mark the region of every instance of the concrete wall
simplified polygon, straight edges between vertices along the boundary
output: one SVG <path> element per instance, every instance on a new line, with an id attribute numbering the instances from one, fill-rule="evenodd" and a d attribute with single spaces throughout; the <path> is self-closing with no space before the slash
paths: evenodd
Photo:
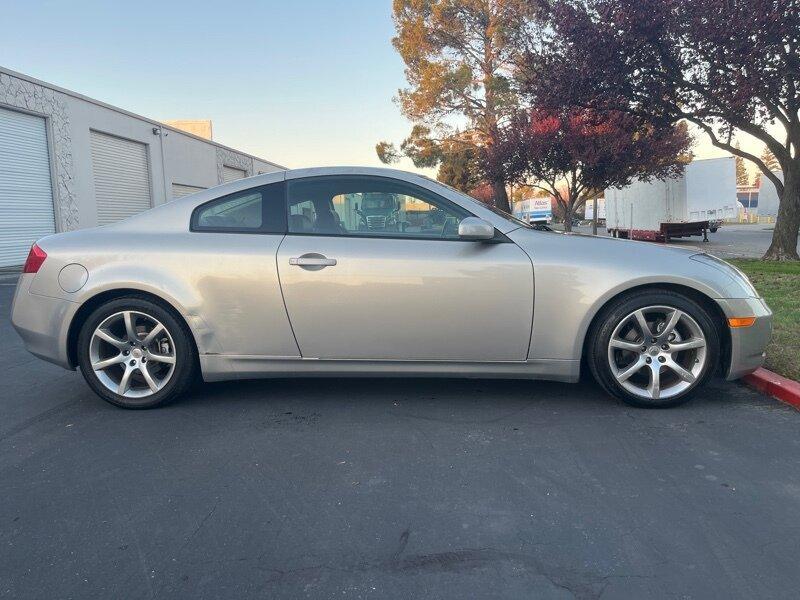
<path id="1" fill-rule="evenodd" d="M 285 167 L 276 164 L 181 131 L 152 120 L 0 67 L 0 106 L 45 117 L 47 123 L 57 231 L 62 231 L 95 226 L 97 222 L 90 143 L 90 131 L 96 131 L 140 142 L 146 145 L 149 159 L 152 205 L 162 204 L 172 199 L 172 183 L 208 188 L 222 183 L 222 166 L 242 168 L 248 176 L 281 170 Z"/>

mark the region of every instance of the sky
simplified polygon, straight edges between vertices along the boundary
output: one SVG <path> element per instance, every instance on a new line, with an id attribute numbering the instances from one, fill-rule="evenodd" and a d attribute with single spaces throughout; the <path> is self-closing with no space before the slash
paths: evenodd
<path id="1" fill-rule="evenodd" d="M 392 99 L 405 83 L 403 62 L 390 43 L 394 33 L 390 0 L 265 0 L 260 2 L 150 1 L 131 2 L 0 0 L 0 14 L 5 22 L 0 40 L 0 65 L 153 119 L 212 119 L 215 141 L 291 168 L 332 165 L 380 165 L 373 147 L 380 140 L 400 142 L 412 128 Z M 725 156 L 697 132 L 696 158 Z M 743 136 L 742 147 L 760 155 L 761 143 Z M 410 161 L 402 161 L 398 167 L 416 171 Z"/>
<path id="2" fill-rule="evenodd" d="M 392 99 L 405 83 L 403 62 L 390 43 L 394 34 L 390 0 L 312 0 L 245 2 L 207 2 L 141 1 L 131 2 L 0 0 L 0 13 L 5 24 L 0 41 L 0 65 L 156 120 L 179 119 L 212 119 L 216 141 L 290 167 L 325 165 L 380 165 L 373 147 L 380 140 L 401 141 L 411 129 Z"/>

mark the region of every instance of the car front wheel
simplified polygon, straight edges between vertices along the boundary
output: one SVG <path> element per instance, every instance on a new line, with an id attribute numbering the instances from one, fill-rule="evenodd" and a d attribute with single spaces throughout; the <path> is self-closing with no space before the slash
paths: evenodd
<path id="1" fill-rule="evenodd" d="M 642 407 L 668 407 L 686 402 L 714 373 L 719 355 L 719 335 L 711 315 L 699 304 L 686 296 L 667 290 L 641 292 L 621 299 L 605 309 L 590 339 L 587 358 L 594 377 L 606 391 L 632 405 Z"/>
<path id="2" fill-rule="evenodd" d="M 97 307 L 84 323 L 78 338 L 78 360 L 80 369 L 89 386 L 101 397 L 111 403 L 124 408 L 150 408 L 161 405 L 175 398 L 186 390 L 192 381 L 195 367 L 195 356 L 188 329 L 170 310 L 146 298 L 133 296 L 113 300 Z"/>

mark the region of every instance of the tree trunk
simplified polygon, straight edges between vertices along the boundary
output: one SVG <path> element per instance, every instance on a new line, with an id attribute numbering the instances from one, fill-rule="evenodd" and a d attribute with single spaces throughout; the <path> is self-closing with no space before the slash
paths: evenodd
<path id="1" fill-rule="evenodd" d="M 495 207 L 511 215 L 512 211 L 510 207 L 508 194 L 506 189 L 505 182 L 501 181 L 493 181 L 492 186 L 493 196 Z"/>
<path id="2" fill-rule="evenodd" d="M 598 198 L 596 194 L 593 199 L 593 212 L 592 231 L 592 235 L 596 236 L 598 229 Z"/>
<path id="3" fill-rule="evenodd" d="M 574 206 L 572 202 L 566 202 L 564 208 L 564 231 L 568 232 L 572 232 L 572 220 L 574 212 Z"/>
<path id="4" fill-rule="evenodd" d="M 779 207 L 771 244 L 761 260 L 800 260 L 798 253 L 798 234 L 800 230 L 800 161 L 794 159 L 784 172 L 784 191 L 780 198 Z"/>

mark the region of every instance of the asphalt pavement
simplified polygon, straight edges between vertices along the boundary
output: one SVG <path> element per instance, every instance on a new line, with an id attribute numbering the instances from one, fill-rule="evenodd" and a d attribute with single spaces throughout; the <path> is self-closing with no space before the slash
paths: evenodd
<path id="1" fill-rule="evenodd" d="M 797 557 L 800 535 L 800 413 L 737 384 L 715 382 L 693 403 L 671 410 L 636 410 L 603 396 L 590 381 L 579 385 L 518 381 L 386 379 L 273 380 L 203 385 L 177 404 L 153 411 L 123 411 L 96 399 L 77 373 L 62 370 L 26 354 L 8 319 L 12 286 L 0 285 L 0 572 L 0 597 L 9 598 L 677 598 L 796 598 L 800 580 Z"/>
<path id="2" fill-rule="evenodd" d="M 723 224 L 717 232 L 708 234 L 709 242 L 704 242 L 700 236 L 674 239 L 669 242 L 669 246 L 681 246 L 693 248 L 700 252 L 707 252 L 724 259 L 737 258 L 761 258 L 770 245 L 775 224 Z M 591 234 L 592 229 L 591 225 L 581 225 L 574 228 L 575 232 Z M 604 236 L 608 233 L 603 226 L 598 229 L 598 235 Z M 563 225 L 556 223 L 553 227 L 557 229 L 562 229 Z M 797 245 L 800 249 L 800 237 Z"/>

